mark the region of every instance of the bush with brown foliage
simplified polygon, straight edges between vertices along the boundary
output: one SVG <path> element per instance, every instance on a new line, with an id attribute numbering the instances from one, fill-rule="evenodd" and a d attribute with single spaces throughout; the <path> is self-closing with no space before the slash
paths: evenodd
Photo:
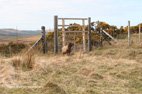
<path id="1" fill-rule="evenodd" d="M 21 43 L 17 43 L 11 42 L 8 44 L 1 44 L 0 47 L 0 53 L 6 56 L 10 56 L 12 54 L 16 54 L 20 52 L 28 46 L 27 44 Z"/>

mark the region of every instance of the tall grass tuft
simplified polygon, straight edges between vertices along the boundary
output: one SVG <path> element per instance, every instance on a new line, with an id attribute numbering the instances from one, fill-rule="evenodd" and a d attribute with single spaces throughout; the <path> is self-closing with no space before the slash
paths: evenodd
<path id="1" fill-rule="evenodd" d="M 19 69 L 21 67 L 22 63 L 22 62 L 21 58 L 17 57 L 16 57 L 11 60 L 12 64 L 12 65 L 15 69 Z"/>
<path id="2" fill-rule="evenodd" d="M 26 54 L 28 55 L 23 56 L 23 68 L 28 69 L 33 69 L 35 64 L 35 55 L 32 51 L 31 53 Z"/>
<path id="3" fill-rule="evenodd" d="M 34 68 L 35 60 L 35 55 L 32 53 L 26 53 L 28 54 L 23 54 L 23 55 L 19 57 L 14 57 L 11 61 L 14 68 L 15 66 L 15 69 L 22 69 L 23 71 L 32 70 Z"/>

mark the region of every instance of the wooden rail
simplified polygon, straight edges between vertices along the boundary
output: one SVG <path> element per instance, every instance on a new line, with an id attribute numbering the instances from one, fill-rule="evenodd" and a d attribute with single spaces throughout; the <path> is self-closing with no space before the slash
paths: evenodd
<path id="1" fill-rule="evenodd" d="M 89 31 L 65 31 L 65 33 L 80 33 L 87 32 Z"/>
<path id="2" fill-rule="evenodd" d="M 65 20 L 88 20 L 88 18 L 57 18 L 60 20 L 64 19 Z"/>
<path id="3" fill-rule="evenodd" d="M 104 33 L 114 41 L 116 42 L 117 40 L 104 30 L 101 31 Z"/>
<path id="4" fill-rule="evenodd" d="M 42 47 L 44 55 L 46 52 L 47 54 L 48 49 L 47 46 L 47 42 L 46 35 L 45 26 L 43 26 L 41 27 L 42 31 L 41 34 L 42 32 L 42 37 L 34 43 L 35 44 L 31 46 L 25 54 L 29 53 L 31 50 L 39 44 L 39 42 L 42 42 Z"/>
<path id="5" fill-rule="evenodd" d="M 73 25 L 64 25 L 65 27 L 71 26 Z M 59 25 L 57 26 L 62 27 L 63 25 Z"/>

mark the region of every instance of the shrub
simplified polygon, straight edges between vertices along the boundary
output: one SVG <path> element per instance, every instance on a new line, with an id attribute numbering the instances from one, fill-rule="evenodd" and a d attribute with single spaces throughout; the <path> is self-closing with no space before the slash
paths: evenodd
<path id="1" fill-rule="evenodd" d="M 4 55 L 5 56 L 11 56 L 12 54 L 16 54 L 20 52 L 28 46 L 27 44 L 21 43 L 15 43 L 11 42 L 8 44 L 1 44 L 0 47 L 0 53 Z"/>

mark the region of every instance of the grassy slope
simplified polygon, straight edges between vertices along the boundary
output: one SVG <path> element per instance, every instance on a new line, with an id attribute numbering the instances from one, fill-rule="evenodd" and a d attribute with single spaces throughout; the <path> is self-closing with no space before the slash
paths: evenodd
<path id="1" fill-rule="evenodd" d="M 9 44 L 7 43 L 12 42 L 25 43 L 26 44 L 34 42 L 40 39 L 41 35 L 33 35 L 35 36 L 30 36 L 18 37 L 19 38 L 15 37 L 7 37 L 9 38 L 4 37 L 3 39 L 0 39 L 0 44 Z"/>
<path id="2" fill-rule="evenodd" d="M 9 89 L 7 88 L 0 88 L 0 94 L 54 94 L 141 94 L 142 92 L 142 59 L 141 61 L 142 53 L 141 46 L 133 46 L 129 49 L 126 45 L 126 40 L 121 40 L 123 41 L 120 41 L 112 47 L 110 46 L 99 49 L 97 49 L 92 52 L 87 54 L 83 54 L 80 52 L 76 53 L 73 55 L 69 57 L 70 56 L 63 56 L 59 55 L 55 56 L 44 56 L 40 55 L 40 57 L 36 57 L 36 65 L 37 65 L 33 70 L 33 71 L 26 72 L 22 72 L 21 77 L 19 78 L 23 79 L 20 84 L 23 84 L 27 86 L 30 85 L 42 86 L 44 87 L 35 89 L 25 88 L 20 88 L 22 89 L 14 88 Z"/>

